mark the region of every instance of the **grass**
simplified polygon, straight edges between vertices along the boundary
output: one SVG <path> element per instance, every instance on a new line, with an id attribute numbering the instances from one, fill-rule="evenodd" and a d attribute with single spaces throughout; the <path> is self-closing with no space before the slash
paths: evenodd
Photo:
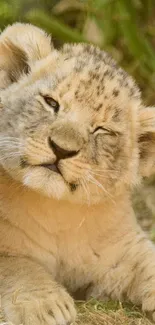
<path id="1" fill-rule="evenodd" d="M 79 325 L 151 325 L 152 323 L 140 310 L 140 309 L 130 304 L 123 304 L 116 302 L 100 302 L 96 300 L 93 299 L 87 302 L 77 302 L 78 317 L 77 320 L 76 324 Z"/>

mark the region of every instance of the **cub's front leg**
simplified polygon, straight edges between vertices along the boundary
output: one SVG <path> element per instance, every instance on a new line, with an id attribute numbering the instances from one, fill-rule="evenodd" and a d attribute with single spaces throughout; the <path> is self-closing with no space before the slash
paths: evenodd
<path id="1" fill-rule="evenodd" d="M 147 239 L 143 233 L 140 230 L 137 234 L 133 233 L 129 234 L 118 243 L 105 252 L 103 252 L 104 258 L 100 257 L 94 273 L 94 283 L 87 293 L 87 298 L 94 295 L 96 298 L 107 299 L 113 299 L 121 301 L 125 301 L 129 300 L 135 304 L 142 306 L 143 311 L 151 313 L 153 319 L 155 322 L 155 248 L 151 242 Z"/>
<path id="2" fill-rule="evenodd" d="M 13 324 L 17 325 L 21 324 L 26 325 L 31 324 L 36 325 L 45 324 L 47 325 L 68 324 L 74 321 L 76 314 L 73 301 L 65 289 L 55 282 L 52 279 L 49 273 L 44 270 L 41 266 L 25 258 L 7 257 L 0 257 L 0 289 L 2 308 L 7 321 L 11 321 Z"/>

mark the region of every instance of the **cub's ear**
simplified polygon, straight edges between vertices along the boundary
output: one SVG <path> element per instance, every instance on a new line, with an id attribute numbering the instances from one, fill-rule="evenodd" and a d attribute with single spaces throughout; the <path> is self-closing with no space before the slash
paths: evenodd
<path id="1" fill-rule="evenodd" d="M 32 25 L 28 24 L 15 23 L 11 26 L 7 27 L 0 36 L 0 88 L 3 89 L 10 85 L 12 82 L 16 82 L 20 78 L 21 74 L 26 73 L 30 70 L 31 67 L 36 61 L 46 57 L 51 51 L 52 47 L 50 39 L 45 32 L 38 28 Z"/>
<path id="2" fill-rule="evenodd" d="M 148 177 L 155 173 L 155 107 L 148 107 L 140 110 L 140 126 L 139 143 L 140 163 L 140 172 L 142 176 L 144 176 Z"/>

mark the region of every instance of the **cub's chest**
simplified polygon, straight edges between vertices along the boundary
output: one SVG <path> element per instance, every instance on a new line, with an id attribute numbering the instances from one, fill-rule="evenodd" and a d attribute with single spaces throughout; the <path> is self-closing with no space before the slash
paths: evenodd
<path id="1" fill-rule="evenodd" d="M 90 229 L 88 229 L 90 225 L 87 223 L 83 225 L 70 222 L 70 223 L 61 223 L 57 221 L 54 228 L 51 224 L 53 222 L 48 222 L 48 230 L 42 227 L 39 228 L 36 233 L 38 237 L 38 242 L 44 249 L 44 254 L 47 252 L 51 254 L 52 257 L 54 257 L 55 263 L 57 270 L 57 274 L 62 275 L 67 272 L 79 269 L 84 271 L 85 267 L 88 271 L 88 265 L 92 266 L 99 259 L 102 242 L 100 233 L 95 226 Z"/>
<path id="2" fill-rule="evenodd" d="M 103 251 L 103 246 L 107 245 L 107 238 L 106 234 L 108 231 L 104 221 L 110 219 L 101 217 L 104 213 L 105 208 L 101 208 L 76 205 L 66 202 L 57 201 L 53 199 L 40 196 L 36 193 L 24 189 L 22 193 L 18 191 L 13 193 L 3 192 L 2 203 L 0 209 L 0 234 L 0 250 L 12 255 L 23 256 L 28 256 L 43 265 L 48 269 L 55 279 L 70 288 L 73 292 L 80 287 L 91 282 L 93 271 L 100 259 Z"/>
<path id="3" fill-rule="evenodd" d="M 76 281 L 86 282 L 86 278 L 90 278 L 93 269 L 100 258 L 102 247 L 102 230 L 96 219 L 90 215 L 88 210 L 84 211 L 78 211 L 80 214 L 76 212 L 76 210 L 69 211 L 64 207 L 49 214 L 46 212 L 43 219 L 41 215 L 37 215 L 36 225 L 31 226 L 33 230 L 35 226 L 35 237 L 42 249 L 43 247 L 41 256 L 36 251 L 33 255 L 37 255 L 40 260 L 44 258 L 44 262 L 48 268 L 53 274 L 58 281 L 72 286 L 71 282 L 73 281 L 75 286 Z"/>
<path id="4" fill-rule="evenodd" d="M 80 229 L 75 229 L 67 230 L 58 235 L 58 249 L 57 264 L 55 276 L 56 276 L 56 280 L 66 286 L 70 290 L 68 291 L 74 292 L 79 291 L 81 296 L 81 292 L 85 291 L 86 287 L 88 287 L 92 280 L 94 271 L 96 265 L 99 261 L 100 257 L 100 246 L 95 239 L 89 237 L 89 232 L 88 234 L 84 226 Z"/>

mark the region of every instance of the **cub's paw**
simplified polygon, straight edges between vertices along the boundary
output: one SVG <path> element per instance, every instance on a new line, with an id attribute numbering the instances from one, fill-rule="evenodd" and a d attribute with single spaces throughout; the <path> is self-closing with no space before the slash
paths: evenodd
<path id="1" fill-rule="evenodd" d="M 76 313 L 73 300 L 67 292 L 62 287 L 57 287 L 57 289 L 53 291 L 49 289 L 47 292 L 40 291 L 37 292 L 37 296 L 33 295 L 31 292 L 24 294 L 20 297 L 20 293 L 15 301 L 9 303 L 8 298 L 3 307 L 6 316 L 6 320 L 10 321 L 14 324 L 17 325 L 21 324 L 26 325 L 63 325 L 72 323 L 75 319 Z"/>

